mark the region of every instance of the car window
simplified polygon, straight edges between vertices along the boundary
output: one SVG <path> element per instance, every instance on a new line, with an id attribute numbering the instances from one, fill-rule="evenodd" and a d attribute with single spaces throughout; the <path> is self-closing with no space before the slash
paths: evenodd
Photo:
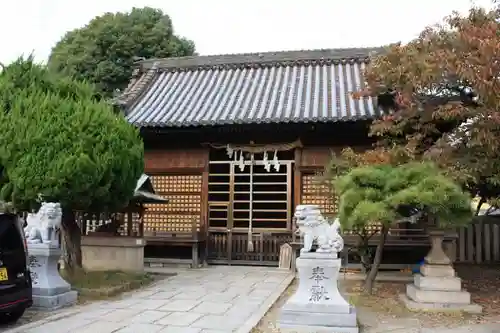
<path id="1" fill-rule="evenodd" d="M 23 245 L 18 229 L 12 221 L 8 221 L 0 219 L 0 251 L 9 251 L 23 249 Z"/>

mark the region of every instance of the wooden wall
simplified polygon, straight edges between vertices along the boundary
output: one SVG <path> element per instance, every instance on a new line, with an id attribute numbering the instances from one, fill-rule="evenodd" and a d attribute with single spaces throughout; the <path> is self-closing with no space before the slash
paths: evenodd
<path id="1" fill-rule="evenodd" d="M 157 233 L 189 233 L 192 220 L 196 219 L 196 232 L 201 232 L 206 228 L 207 216 L 207 195 L 209 150 L 204 148 L 192 149 L 146 150 L 144 159 L 145 167 L 145 173 L 151 176 L 154 188 L 162 195 L 171 201 L 167 204 L 159 204 L 149 205 L 144 218 L 144 229 L 146 234 Z"/>
<path id="2" fill-rule="evenodd" d="M 191 172 L 196 171 L 203 172 L 208 167 L 209 153 L 208 149 L 182 149 L 177 150 L 146 150 L 144 160 L 146 174 L 165 173 L 177 173 L 187 171 Z"/>
<path id="3" fill-rule="evenodd" d="M 327 147 L 311 146 L 296 151 L 295 162 L 295 183 L 294 194 L 295 204 L 314 204 L 319 205 L 324 215 L 334 215 L 336 212 L 336 206 L 333 198 L 334 194 L 331 192 L 331 188 L 321 183 L 318 178 L 318 173 L 321 173 L 332 157 L 334 153 L 337 153 L 342 149 L 338 147 Z"/>

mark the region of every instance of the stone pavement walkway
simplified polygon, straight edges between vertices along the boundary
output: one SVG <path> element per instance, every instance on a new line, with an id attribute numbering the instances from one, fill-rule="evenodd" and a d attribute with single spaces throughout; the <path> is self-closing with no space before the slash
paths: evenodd
<path id="1" fill-rule="evenodd" d="M 273 268 L 224 266 L 217 266 L 196 270 L 186 270 L 173 277 L 159 282 L 147 288 L 128 294 L 115 301 L 99 302 L 63 310 L 58 313 L 43 320 L 18 327 L 4 332 L 15 333 L 113 333 L 227 333 L 231 332 L 248 333 L 257 323 L 291 282 L 293 278 L 292 273 Z"/>

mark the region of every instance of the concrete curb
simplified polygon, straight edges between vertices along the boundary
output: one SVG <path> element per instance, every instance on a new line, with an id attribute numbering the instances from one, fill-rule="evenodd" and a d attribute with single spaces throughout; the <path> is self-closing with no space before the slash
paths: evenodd
<path id="1" fill-rule="evenodd" d="M 292 282 L 295 278 L 295 274 L 291 273 L 285 279 L 278 287 L 276 291 L 271 294 L 263 303 L 256 312 L 251 315 L 240 328 L 236 330 L 236 333 L 250 333 L 252 329 L 256 326 L 269 310 L 275 303 L 288 287 Z"/>

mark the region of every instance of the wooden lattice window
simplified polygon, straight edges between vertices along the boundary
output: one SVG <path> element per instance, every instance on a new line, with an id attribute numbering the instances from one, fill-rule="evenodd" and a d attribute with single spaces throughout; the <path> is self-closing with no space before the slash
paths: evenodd
<path id="1" fill-rule="evenodd" d="M 334 216 L 337 212 L 337 205 L 336 200 L 331 188 L 326 184 L 321 182 L 318 178 L 316 174 L 302 174 L 302 182 L 301 203 L 304 204 L 318 205 L 324 215 L 329 216 Z"/>
<path id="2" fill-rule="evenodd" d="M 325 216 L 330 218 L 335 216 L 338 212 L 337 199 L 332 191 L 332 187 L 321 181 L 319 177 L 315 174 L 302 174 L 302 187 L 301 204 L 309 204 L 318 205 Z M 379 230 L 380 228 L 380 223 L 374 223 L 365 229 L 372 231 Z M 345 230 L 346 235 L 350 233 L 349 231 Z"/>
<path id="3" fill-rule="evenodd" d="M 150 204 L 146 205 L 146 211 L 144 217 L 144 234 L 161 233 L 192 232 L 192 225 L 195 220 L 198 232 L 200 229 L 201 205 L 202 179 L 202 175 L 157 175 L 151 177 L 154 188 L 157 194 L 161 195 L 170 201 L 166 204 Z"/>

